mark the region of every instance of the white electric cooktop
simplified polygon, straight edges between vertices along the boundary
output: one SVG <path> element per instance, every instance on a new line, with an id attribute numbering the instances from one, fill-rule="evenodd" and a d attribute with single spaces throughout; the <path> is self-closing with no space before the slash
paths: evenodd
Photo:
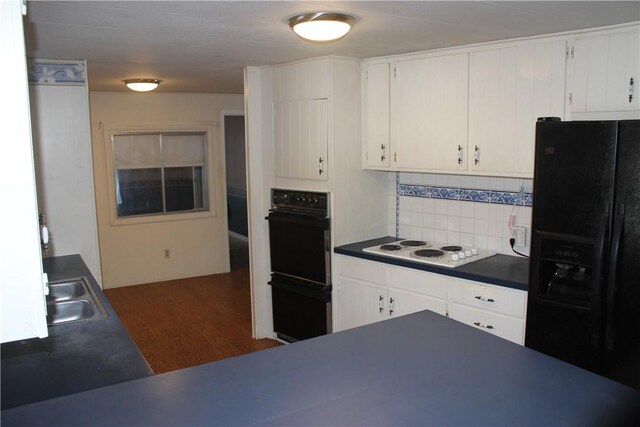
<path id="1" fill-rule="evenodd" d="M 364 252 L 377 254 L 383 256 L 438 266 L 453 268 L 468 264 L 483 259 L 493 256 L 497 253 L 487 250 L 435 242 L 429 242 L 417 240 L 397 240 L 399 241 L 380 245 L 374 246 L 363 249 Z"/>

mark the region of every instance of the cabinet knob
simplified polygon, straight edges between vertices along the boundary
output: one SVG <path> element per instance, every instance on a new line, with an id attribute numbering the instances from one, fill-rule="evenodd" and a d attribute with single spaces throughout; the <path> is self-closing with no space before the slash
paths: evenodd
<path id="1" fill-rule="evenodd" d="M 475 299 L 487 302 L 491 302 L 491 303 L 495 302 L 494 299 L 490 298 L 487 299 L 481 296 L 475 296 Z"/>

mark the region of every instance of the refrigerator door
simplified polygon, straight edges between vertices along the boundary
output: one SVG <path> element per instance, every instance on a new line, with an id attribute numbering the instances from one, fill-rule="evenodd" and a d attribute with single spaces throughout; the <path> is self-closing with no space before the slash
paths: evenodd
<path id="1" fill-rule="evenodd" d="M 640 269 L 638 262 L 640 251 L 640 120 L 632 120 L 619 122 L 619 137 L 615 197 L 615 211 L 611 247 L 606 302 L 603 374 L 615 380 L 640 389 Z"/>
<path id="2" fill-rule="evenodd" d="M 604 292 L 603 277 L 606 258 L 608 252 L 615 172 L 618 122 L 546 122 L 537 124 L 531 256 L 525 346 L 593 371 L 598 371 L 601 364 L 603 323 L 602 314 Z"/>

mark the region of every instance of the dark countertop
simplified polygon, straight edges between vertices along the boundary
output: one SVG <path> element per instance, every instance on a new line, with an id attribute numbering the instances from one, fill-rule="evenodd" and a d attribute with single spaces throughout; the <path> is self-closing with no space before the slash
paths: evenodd
<path id="1" fill-rule="evenodd" d="M 49 336 L 43 339 L 33 339 L 1 344 L 1 386 L 2 410 L 13 407 L 66 395 L 152 375 L 152 371 L 124 328 L 115 312 L 79 255 L 72 255 L 43 259 L 44 270 L 48 275 L 50 281 L 86 276 L 108 313 L 106 318 L 53 326 L 48 328 Z"/>
<path id="2" fill-rule="evenodd" d="M 620 414 L 640 398 L 636 390 L 429 311 L 412 314 L 276 348 L 11 409 L 2 412 L 2 426 L 77 426 L 90 424 L 94 426 L 301 425 L 367 426 L 376 425 L 533 425 L 613 425 L 612 417 Z"/>
<path id="3" fill-rule="evenodd" d="M 476 281 L 527 291 L 528 289 L 529 260 L 523 257 L 509 256 L 500 254 L 455 268 L 450 268 L 428 265 L 423 263 L 407 261 L 364 252 L 362 250 L 368 247 L 394 242 L 401 239 L 389 236 L 345 245 L 334 248 L 334 253 L 405 267 L 436 273 L 458 278 Z"/>

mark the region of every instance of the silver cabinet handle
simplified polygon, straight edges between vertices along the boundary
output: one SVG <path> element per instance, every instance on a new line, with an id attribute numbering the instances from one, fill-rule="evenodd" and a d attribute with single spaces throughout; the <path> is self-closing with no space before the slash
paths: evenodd
<path id="1" fill-rule="evenodd" d="M 381 161 L 384 161 L 386 157 L 385 156 L 385 148 L 386 148 L 384 144 L 381 144 Z"/>
<path id="2" fill-rule="evenodd" d="M 629 85 L 629 89 L 628 102 L 631 103 L 633 99 L 634 80 L 633 78 L 630 78 Z"/>
<path id="3" fill-rule="evenodd" d="M 475 296 L 475 299 L 487 302 L 491 302 L 491 303 L 495 302 L 495 300 L 491 298 L 489 298 L 487 299 L 481 296 Z"/>
<path id="4" fill-rule="evenodd" d="M 458 145 L 457 152 L 457 160 L 458 164 L 462 164 L 463 158 L 463 149 L 461 145 Z"/>
<path id="5" fill-rule="evenodd" d="M 323 159 L 321 156 L 319 159 L 319 175 L 323 175 L 322 174 L 324 170 L 323 169 Z"/>
<path id="6" fill-rule="evenodd" d="M 478 322 L 474 322 L 473 324 L 481 328 L 489 329 L 493 329 L 495 328 L 491 325 L 483 325 L 482 323 Z"/>
<path id="7" fill-rule="evenodd" d="M 389 309 L 389 315 L 392 316 L 395 310 L 395 308 L 394 304 L 395 300 L 391 297 L 389 299 L 390 308 Z"/>
<path id="8" fill-rule="evenodd" d="M 478 165 L 480 160 L 479 159 L 479 150 L 480 150 L 478 145 L 475 145 L 474 154 L 474 161 L 475 165 Z"/>

